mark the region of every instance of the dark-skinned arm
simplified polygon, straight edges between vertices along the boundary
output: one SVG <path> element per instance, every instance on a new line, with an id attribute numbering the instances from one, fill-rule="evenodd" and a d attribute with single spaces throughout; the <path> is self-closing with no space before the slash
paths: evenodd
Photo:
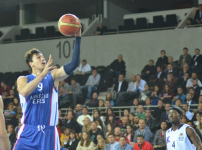
<path id="1" fill-rule="evenodd" d="M 199 137 L 193 128 L 188 127 L 186 130 L 187 132 L 187 134 L 191 141 L 195 146 L 197 149 L 198 150 L 202 150 L 202 145 L 201 141 Z"/>

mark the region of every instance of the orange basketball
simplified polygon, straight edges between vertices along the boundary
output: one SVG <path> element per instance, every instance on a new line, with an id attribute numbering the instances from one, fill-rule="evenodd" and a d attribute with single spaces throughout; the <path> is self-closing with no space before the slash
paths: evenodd
<path id="1" fill-rule="evenodd" d="M 79 32 L 80 26 L 80 22 L 79 20 L 75 15 L 71 14 L 66 14 L 64 15 L 59 19 L 58 24 L 59 31 L 64 35 L 67 36 L 72 36 L 77 33 Z"/>

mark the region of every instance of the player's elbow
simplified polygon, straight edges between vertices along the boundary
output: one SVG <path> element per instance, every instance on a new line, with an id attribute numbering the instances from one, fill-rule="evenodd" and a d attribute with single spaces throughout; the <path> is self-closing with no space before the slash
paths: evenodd
<path id="1" fill-rule="evenodd" d="M 2 133 L 0 133 L 0 141 L 4 141 L 8 139 L 6 132 Z"/>
<path id="2" fill-rule="evenodd" d="M 21 95 L 24 97 L 26 97 L 30 94 L 26 91 L 23 91 L 19 92 L 20 94 Z"/>

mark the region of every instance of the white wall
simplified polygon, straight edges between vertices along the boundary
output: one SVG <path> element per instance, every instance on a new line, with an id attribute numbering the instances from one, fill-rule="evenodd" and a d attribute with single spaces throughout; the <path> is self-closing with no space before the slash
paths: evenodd
<path id="1" fill-rule="evenodd" d="M 168 56 L 173 56 L 174 60 L 178 59 L 182 51 L 183 47 L 189 47 L 189 53 L 193 55 L 195 48 L 202 48 L 202 40 L 201 36 L 202 32 L 202 27 L 197 28 L 180 29 L 172 30 L 159 31 L 147 32 L 134 33 L 120 34 L 111 35 L 95 36 L 88 36 L 82 38 L 81 51 L 81 60 L 86 59 L 90 64 L 94 66 L 101 65 L 109 65 L 113 60 L 117 58 L 118 54 L 123 54 L 123 57 L 126 63 L 127 74 L 127 78 L 133 74 L 137 74 L 141 72 L 142 68 L 147 64 L 149 59 L 154 59 L 155 63 L 160 54 L 160 51 L 163 49 L 167 51 Z M 58 64 L 62 65 L 66 63 L 71 60 L 71 54 L 69 58 L 64 58 L 64 55 L 60 60 L 59 55 L 59 50 L 57 46 L 59 42 L 64 43 L 64 41 L 69 41 L 71 47 L 72 47 L 74 38 L 67 38 L 65 39 L 59 39 L 43 41 L 27 42 L 22 43 L 0 44 L 0 51 L 1 52 L 0 59 L 0 64 L 1 72 L 13 71 L 22 71 L 28 69 L 27 65 L 25 64 L 24 57 L 25 52 L 34 47 L 40 49 L 44 54 L 47 59 L 50 53 L 53 57 L 53 64 Z M 66 45 L 66 52 L 68 52 L 67 43 Z"/>
<path id="2" fill-rule="evenodd" d="M 145 13 L 129 14 L 124 15 L 124 17 L 122 18 L 127 19 L 133 18 L 135 20 L 138 18 L 146 17 L 148 22 L 149 23 L 153 23 L 153 16 L 163 15 L 162 16 L 164 17 L 164 21 L 166 21 L 166 15 L 172 14 L 176 14 L 177 16 L 178 21 L 181 20 L 183 20 L 185 18 L 185 14 L 190 12 L 191 8 L 187 8 L 189 9 L 181 9 L 173 10 L 161 11 L 151 12 Z"/>

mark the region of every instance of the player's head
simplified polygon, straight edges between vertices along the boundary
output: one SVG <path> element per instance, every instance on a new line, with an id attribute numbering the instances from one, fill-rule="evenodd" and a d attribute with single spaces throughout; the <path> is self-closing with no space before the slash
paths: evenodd
<path id="1" fill-rule="evenodd" d="M 176 124 L 182 121 L 181 120 L 183 114 L 181 108 L 177 107 L 171 107 L 169 111 L 169 122 L 172 124 Z"/>
<path id="2" fill-rule="evenodd" d="M 31 68 L 33 71 L 33 68 L 41 70 L 43 70 L 45 66 L 46 62 L 46 61 L 43 55 L 38 49 L 34 48 L 32 49 L 27 52 L 26 52 L 25 56 L 26 62 L 30 69 Z"/>

